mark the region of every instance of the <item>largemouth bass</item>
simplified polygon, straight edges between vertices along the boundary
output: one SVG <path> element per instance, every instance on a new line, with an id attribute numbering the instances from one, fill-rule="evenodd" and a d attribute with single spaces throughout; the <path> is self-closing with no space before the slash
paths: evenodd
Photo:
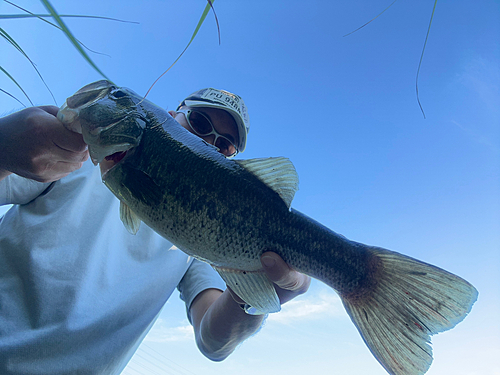
<path id="1" fill-rule="evenodd" d="M 396 375 L 424 374 L 432 363 L 431 335 L 450 329 L 465 318 L 477 298 L 477 290 L 462 278 L 436 267 L 395 252 L 351 241 L 290 207 L 298 185 L 297 174 L 291 162 L 283 157 L 246 160 L 226 159 L 216 148 L 184 129 L 164 110 L 126 88 L 119 88 L 107 81 L 99 81 L 84 87 L 68 99 L 57 116 L 69 129 L 82 133 L 94 163 L 100 163 L 103 182 L 122 201 L 120 213 L 123 222 L 131 232 L 136 232 L 141 220 L 184 252 L 213 266 L 229 286 L 244 300 L 260 313 L 279 312 L 280 304 L 273 286 L 262 271 L 260 255 L 269 250 L 276 252 L 294 269 L 322 281 L 337 291 L 348 313 L 370 350 L 388 373 Z"/>

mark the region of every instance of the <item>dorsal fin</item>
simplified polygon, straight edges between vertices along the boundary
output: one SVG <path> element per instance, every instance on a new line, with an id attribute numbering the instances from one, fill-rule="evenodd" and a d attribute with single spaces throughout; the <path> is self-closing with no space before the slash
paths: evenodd
<path id="1" fill-rule="evenodd" d="M 234 160 L 240 165 L 257 177 L 276 192 L 277 192 L 286 204 L 289 209 L 295 194 L 298 189 L 298 175 L 292 163 L 288 158 L 282 157 L 273 157 L 271 158 L 264 158 L 241 160 Z"/>

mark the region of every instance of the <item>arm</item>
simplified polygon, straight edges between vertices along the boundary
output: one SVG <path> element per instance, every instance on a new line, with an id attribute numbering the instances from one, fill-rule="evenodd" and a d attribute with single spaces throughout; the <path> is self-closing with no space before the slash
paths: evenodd
<path id="1" fill-rule="evenodd" d="M 83 140 L 82 135 L 67 130 L 57 118 L 58 107 L 52 106 L 43 106 L 41 107 L 30 107 L 0 119 L 0 181 L 12 173 L 41 182 L 49 182 L 57 180 L 79 168 L 88 157 L 87 147 Z"/>
<path id="2" fill-rule="evenodd" d="M 208 289 L 198 295 L 193 302 L 191 308 L 191 313 L 197 344 L 201 352 L 211 360 L 220 361 L 228 357 L 240 343 L 258 331 L 264 321 L 264 316 L 254 316 L 246 314 L 239 305 L 242 301 L 228 288 L 224 292 L 214 289 Z M 310 284 L 310 278 L 291 269 L 276 253 L 266 252 L 261 257 L 263 267 L 268 276 L 275 284 L 276 290 L 282 304 L 306 292 Z"/>

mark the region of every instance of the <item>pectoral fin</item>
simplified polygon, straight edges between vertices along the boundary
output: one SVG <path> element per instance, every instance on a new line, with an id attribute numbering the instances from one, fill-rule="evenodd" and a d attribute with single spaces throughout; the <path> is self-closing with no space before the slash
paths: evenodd
<path id="1" fill-rule="evenodd" d="M 253 314 L 264 314 L 277 312 L 281 310 L 279 299 L 277 295 L 272 282 L 267 277 L 263 271 L 256 271 L 252 272 L 216 267 L 214 267 L 229 287 L 242 299 L 256 310 Z"/>
<path id="2" fill-rule="evenodd" d="M 128 232 L 134 235 L 136 234 L 139 229 L 141 222 L 140 218 L 124 203 L 120 201 L 120 218 Z"/>

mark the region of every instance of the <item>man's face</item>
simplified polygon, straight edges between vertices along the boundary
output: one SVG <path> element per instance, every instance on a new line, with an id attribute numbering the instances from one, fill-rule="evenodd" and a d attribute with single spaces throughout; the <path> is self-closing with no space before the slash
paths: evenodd
<path id="1" fill-rule="evenodd" d="M 193 110 L 202 113 L 207 118 L 208 118 L 216 132 L 229 140 L 232 144 L 237 145 L 238 135 L 238 131 L 236 123 L 233 117 L 227 112 L 223 110 L 214 108 L 193 108 Z M 189 124 L 184 113 L 169 111 L 169 112 L 178 123 L 193 134 L 198 136 L 207 142 L 213 145 L 216 145 L 216 137 L 214 133 L 207 136 L 201 136 L 195 132 Z M 181 109 L 192 109 L 186 106 Z M 222 150 L 218 151 L 224 154 Z"/>

